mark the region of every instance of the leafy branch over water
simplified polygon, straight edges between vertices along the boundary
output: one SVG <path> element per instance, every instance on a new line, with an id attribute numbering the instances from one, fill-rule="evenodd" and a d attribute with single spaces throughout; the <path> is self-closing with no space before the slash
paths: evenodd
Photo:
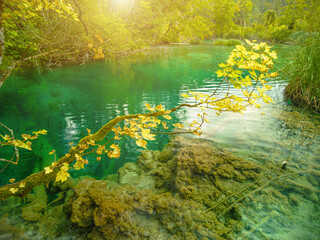
<path id="1" fill-rule="evenodd" d="M 273 66 L 273 60 L 277 57 L 275 52 L 265 43 L 258 43 L 246 41 L 249 47 L 238 45 L 231 53 L 226 62 L 219 64 L 221 69 L 216 72 L 221 79 L 217 88 L 213 89 L 212 94 L 205 94 L 188 91 L 190 93 L 181 95 L 186 98 L 193 98 L 194 104 L 184 103 L 174 108 L 167 110 L 164 106 L 160 105 L 153 107 L 146 103 L 146 109 L 150 112 L 141 114 L 125 115 L 114 118 L 95 133 L 91 134 L 91 132 L 88 128 L 88 135 L 80 140 L 76 146 L 72 146 L 68 153 L 51 165 L 46 167 L 40 172 L 34 174 L 19 182 L 0 187 L 0 200 L 5 199 L 13 195 L 22 197 L 29 193 L 34 187 L 43 184 L 48 185 L 51 180 L 65 182 L 69 176 L 68 170 L 72 167 L 76 170 L 84 168 L 89 161 L 83 157 L 89 154 L 97 154 L 97 161 L 101 161 L 101 155 L 106 155 L 110 158 L 119 158 L 121 153 L 121 149 L 118 143 L 123 137 L 128 136 L 134 140 L 138 147 L 147 148 L 147 141 L 155 140 L 156 129 L 161 125 L 168 130 L 168 123 L 172 118 L 170 114 L 182 108 L 200 108 L 201 112 L 198 114 L 199 120 L 188 122 L 184 125 L 180 123 L 171 124 L 177 129 L 184 129 L 180 131 L 177 130 L 172 133 L 191 133 L 200 136 L 202 127 L 208 120 L 206 119 L 207 111 L 212 110 L 218 115 L 226 111 L 241 113 L 245 111 L 248 106 L 262 107 L 257 101 L 261 99 L 267 104 L 274 101 L 265 93 L 273 87 L 266 85 L 269 79 L 277 76 L 277 72 L 270 72 Z M 240 96 L 229 94 L 232 87 L 237 88 L 242 90 Z M 103 144 L 98 143 L 107 137 L 111 140 Z M 119 122 L 125 122 L 120 127 Z M 227 88 L 221 86 L 228 86 Z"/>

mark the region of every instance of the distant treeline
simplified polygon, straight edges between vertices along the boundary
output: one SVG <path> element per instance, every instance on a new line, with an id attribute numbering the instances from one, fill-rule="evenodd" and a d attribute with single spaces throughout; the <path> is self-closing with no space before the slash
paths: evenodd
<path id="1" fill-rule="evenodd" d="M 320 1 L 316 0 L 178 0 L 21 0 L 3 0 L 2 24 L 4 28 L 5 40 L 5 59 L 3 67 L 7 67 L 18 61 L 21 63 L 42 66 L 57 66 L 69 63 L 83 63 L 126 53 L 149 46 L 181 42 L 190 42 L 205 39 L 221 38 L 252 39 L 257 39 L 276 42 L 287 42 L 293 34 L 302 34 L 319 31 Z"/>

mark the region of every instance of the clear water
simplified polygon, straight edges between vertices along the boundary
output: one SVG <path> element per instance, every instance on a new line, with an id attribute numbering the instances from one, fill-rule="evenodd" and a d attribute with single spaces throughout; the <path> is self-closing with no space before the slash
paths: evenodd
<path id="1" fill-rule="evenodd" d="M 34 152 L 22 151 L 19 166 L 11 165 L 0 175 L 0 185 L 6 184 L 10 178 L 21 179 L 49 165 L 54 157 L 48 154 L 52 149 L 56 149 L 58 157 L 62 156 L 69 150 L 69 142 L 76 142 L 88 133 L 86 128 L 96 131 L 115 116 L 140 112 L 144 111 L 145 103 L 157 105 L 162 104 L 169 108 L 189 100 L 182 98 L 181 94 L 189 90 L 208 93 L 217 86 L 218 82 L 214 73 L 219 63 L 226 59 L 233 47 L 209 46 L 171 46 L 157 48 L 131 56 L 122 57 L 116 60 L 83 66 L 72 66 L 45 72 L 29 71 L 17 73 L 6 82 L 0 90 L 0 122 L 11 128 L 17 135 L 40 129 L 48 129 L 48 134 L 33 143 Z M 313 175 L 310 181 L 310 171 L 320 172 L 320 116 L 306 111 L 295 109 L 287 104 L 283 97 L 284 82 L 278 79 L 271 83 L 275 88 L 269 93 L 277 103 L 270 105 L 265 105 L 260 109 L 249 108 L 245 114 L 226 113 L 219 117 L 214 114 L 209 115 L 210 124 L 205 125 L 202 138 L 214 142 L 216 146 L 230 151 L 237 155 L 266 166 L 272 164 L 279 167 L 283 161 L 288 161 L 288 168 L 297 173 L 294 180 L 302 188 L 309 188 L 313 198 L 304 198 L 289 192 L 287 194 L 297 198 L 299 203 L 286 217 L 275 211 L 282 206 L 272 206 L 272 210 L 254 205 L 244 205 L 242 211 L 245 228 L 238 238 L 243 239 L 320 239 L 320 217 L 319 200 L 320 196 L 319 175 Z M 122 143 L 122 157 L 117 160 L 105 159 L 99 163 L 92 160 L 85 170 L 72 172 L 72 176 L 89 175 L 98 178 L 114 173 L 128 161 L 135 161 L 141 150 L 136 148 L 134 143 L 127 141 Z M 174 121 L 196 118 L 197 111 L 193 109 L 184 109 L 174 115 Z M 155 142 L 150 142 L 149 149 L 161 149 L 167 142 L 169 137 L 160 135 Z M 276 64 L 281 65 L 281 57 L 287 54 L 287 48 L 279 45 L 278 49 L 280 60 Z M 9 154 L 3 151 L 3 155 Z"/>

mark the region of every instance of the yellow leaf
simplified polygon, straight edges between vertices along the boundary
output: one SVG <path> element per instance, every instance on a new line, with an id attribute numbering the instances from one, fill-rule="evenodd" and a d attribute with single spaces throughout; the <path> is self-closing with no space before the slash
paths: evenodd
<path id="1" fill-rule="evenodd" d="M 268 75 L 271 79 L 272 78 L 279 76 L 280 75 L 276 72 L 273 72 Z"/>
<path id="2" fill-rule="evenodd" d="M 15 194 L 18 190 L 18 188 L 10 188 L 9 191 L 13 194 Z"/>
<path id="3" fill-rule="evenodd" d="M 43 135 L 47 134 L 47 130 L 40 130 L 36 132 L 33 132 L 33 134 L 37 135 L 42 134 Z"/>
<path id="4" fill-rule="evenodd" d="M 165 109 L 162 105 L 161 103 L 160 105 L 156 106 L 156 108 L 155 109 L 159 111 L 165 111 Z"/>
<path id="5" fill-rule="evenodd" d="M 97 157 L 97 161 L 101 161 L 101 157 L 99 157 L 101 156 Z"/>
<path id="6" fill-rule="evenodd" d="M 152 107 L 147 103 L 145 105 L 147 110 L 152 111 L 156 110 L 154 108 L 150 108 Z"/>
<path id="7" fill-rule="evenodd" d="M 55 153 L 55 150 L 53 150 L 48 154 L 51 155 Z"/>
<path id="8" fill-rule="evenodd" d="M 155 140 L 154 136 L 156 136 L 154 134 L 150 134 L 150 129 L 142 129 L 142 137 L 148 140 Z"/>
<path id="9" fill-rule="evenodd" d="M 184 93 L 180 96 L 187 98 L 191 97 L 186 93 Z"/>
<path id="10" fill-rule="evenodd" d="M 119 158 L 121 153 L 121 150 L 119 146 L 115 144 L 113 144 L 109 147 L 114 150 L 108 152 L 108 157 L 111 158 Z"/>
<path id="11" fill-rule="evenodd" d="M 74 165 L 74 169 L 77 170 L 84 169 L 84 161 L 82 160 L 77 160 L 75 164 Z"/>
<path id="12" fill-rule="evenodd" d="M 164 128 L 164 129 L 168 129 L 167 124 L 163 122 L 162 123 L 162 124 Z"/>
<path id="13" fill-rule="evenodd" d="M 89 134 L 90 136 L 91 130 L 87 128 L 88 136 Z"/>
<path id="14" fill-rule="evenodd" d="M 23 134 L 21 135 L 24 140 L 26 140 L 30 139 L 31 136 L 26 134 Z"/>
<path id="15" fill-rule="evenodd" d="M 163 115 L 164 118 L 168 120 L 172 120 L 172 117 L 168 115 Z"/>
<path id="16" fill-rule="evenodd" d="M 67 163 L 63 163 L 63 167 L 62 165 L 61 170 L 66 171 L 68 171 L 69 167 L 69 164 Z"/>
<path id="17" fill-rule="evenodd" d="M 45 170 L 45 174 L 48 174 L 54 171 L 49 167 L 45 167 L 44 170 Z"/>
<path id="18" fill-rule="evenodd" d="M 216 70 L 217 77 L 223 77 L 224 75 L 223 71 L 222 70 L 218 70 L 217 72 Z"/>
<path id="19" fill-rule="evenodd" d="M 20 183 L 19 187 L 22 188 L 24 188 L 26 186 L 25 182 L 21 182 L 23 183 Z"/>
<path id="20" fill-rule="evenodd" d="M 144 140 L 142 139 L 140 139 L 136 141 L 136 144 L 141 147 L 146 148 L 147 142 Z"/>
<path id="21" fill-rule="evenodd" d="M 2 138 L 6 141 L 12 140 L 10 139 L 12 138 L 8 135 L 3 136 L 1 135 Z"/>
<path id="22" fill-rule="evenodd" d="M 172 124 L 174 127 L 179 128 L 183 128 L 184 126 L 184 125 L 180 123 L 175 123 L 177 124 Z"/>
<path id="23" fill-rule="evenodd" d="M 69 168 L 69 164 L 65 163 L 64 162 L 63 167 L 61 167 L 61 170 L 57 173 L 56 177 L 56 181 L 60 181 L 63 182 L 67 180 L 67 178 L 71 175 L 67 172 Z"/>
<path id="24" fill-rule="evenodd" d="M 11 183 L 12 183 L 16 180 L 13 178 L 12 178 L 8 181 Z"/>

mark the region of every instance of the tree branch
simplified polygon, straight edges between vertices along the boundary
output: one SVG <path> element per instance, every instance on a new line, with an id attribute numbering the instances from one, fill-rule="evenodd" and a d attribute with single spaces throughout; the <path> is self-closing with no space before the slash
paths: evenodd
<path id="1" fill-rule="evenodd" d="M 87 27 L 82 18 L 82 14 L 81 9 L 77 2 L 75 1 L 77 0 L 73 0 L 74 3 L 77 8 L 78 8 L 79 12 L 79 13 L 78 17 L 81 22 L 83 25 L 85 29 L 86 35 L 87 37 L 88 35 L 88 31 Z"/>

